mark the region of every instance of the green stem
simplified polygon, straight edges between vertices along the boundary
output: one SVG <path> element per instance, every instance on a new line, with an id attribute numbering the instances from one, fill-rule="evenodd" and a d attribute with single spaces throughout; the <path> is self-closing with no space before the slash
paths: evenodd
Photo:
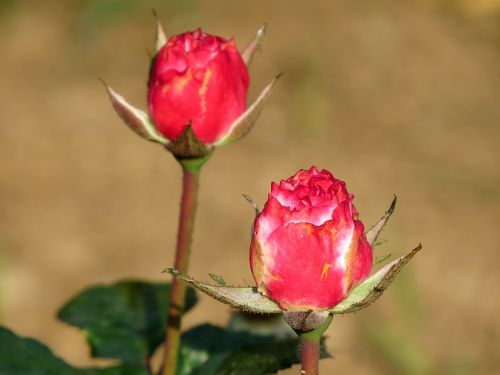
<path id="1" fill-rule="evenodd" d="M 192 161 L 186 162 L 180 161 L 183 171 L 183 183 L 177 242 L 174 266 L 175 269 L 187 274 L 188 269 L 191 244 L 195 218 L 199 185 L 199 174 L 202 163 L 197 163 Z M 165 340 L 164 358 L 161 373 L 164 375 L 175 375 L 176 371 L 180 342 L 182 314 L 184 309 L 186 289 L 186 283 L 177 278 L 174 278 L 171 285 L 170 301 L 167 318 L 167 324 Z"/>

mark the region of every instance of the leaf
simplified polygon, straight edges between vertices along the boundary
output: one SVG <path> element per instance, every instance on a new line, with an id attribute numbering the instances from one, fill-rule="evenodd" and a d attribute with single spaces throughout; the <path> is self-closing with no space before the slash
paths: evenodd
<path id="1" fill-rule="evenodd" d="M 136 364 L 124 364 L 116 366 L 103 368 L 87 368 L 79 369 L 75 370 L 75 375 L 151 375 L 147 368 L 142 365 Z"/>
<path id="2" fill-rule="evenodd" d="M 147 114 L 143 111 L 129 104 L 124 97 L 115 92 L 106 82 L 102 81 L 108 93 L 112 105 L 116 112 L 125 124 L 137 134 L 147 140 L 165 145 L 169 144 L 169 140 L 159 133 Z"/>
<path id="3" fill-rule="evenodd" d="M 30 338 L 20 337 L 10 330 L 4 327 L 0 327 L 0 374 L 3 375 L 151 375 L 143 365 L 130 365 L 126 364 L 105 368 L 76 368 L 70 365 L 52 353 L 52 351 L 45 345 L 34 339 Z"/>
<path id="4" fill-rule="evenodd" d="M 362 283 L 352 290 L 347 298 L 330 311 L 336 314 L 343 314 L 355 312 L 368 306 L 380 297 L 392 282 L 402 269 L 413 257 L 416 253 L 422 249 L 421 244 L 404 256 L 401 257 L 390 263 L 371 276 Z"/>
<path id="5" fill-rule="evenodd" d="M 235 142 L 244 137 L 252 128 L 263 109 L 265 103 L 278 79 L 282 76 L 279 74 L 269 85 L 265 87 L 258 97 L 250 107 L 231 124 L 229 129 L 225 135 L 212 145 L 216 146 L 227 145 Z"/>
<path id="6" fill-rule="evenodd" d="M 279 338 L 269 335 L 263 336 L 254 334 L 250 332 L 238 332 L 207 324 L 203 324 L 183 333 L 181 341 L 181 351 L 180 364 L 177 375 L 221 375 L 225 374 L 256 375 L 273 373 L 300 362 L 299 347 L 299 341 L 298 337 Z M 322 358 L 329 357 L 323 345 Z"/>
<path id="7" fill-rule="evenodd" d="M 190 285 L 213 298 L 218 300 L 236 309 L 255 313 L 268 314 L 281 313 L 281 309 L 270 299 L 264 296 L 257 291 L 256 288 L 248 287 L 223 286 L 217 285 L 213 285 L 197 281 L 191 277 L 172 268 L 168 268 L 163 271 L 175 277 L 180 279 L 186 282 Z"/>
<path id="8" fill-rule="evenodd" d="M 53 354 L 48 347 L 34 339 L 19 337 L 10 330 L 4 327 L 0 327 L 0 374 L 5 375 L 61 375 L 72 374 L 72 367 L 64 361 Z"/>
<path id="9" fill-rule="evenodd" d="M 170 287 L 169 283 L 150 283 L 138 281 L 120 281 L 110 285 L 99 285 L 86 289 L 70 300 L 58 313 L 59 319 L 71 325 L 81 328 L 85 332 L 87 340 L 92 350 L 92 357 L 114 358 L 138 363 L 151 356 L 154 351 L 164 339 L 165 323 Z M 193 307 L 197 300 L 194 290 L 189 288 L 186 298 L 186 311 Z"/>
<path id="10" fill-rule="evenodd" d="M 242 54 L 242 58 L 247 66 L 249 66 L 256 50 L 260 48 L 261 43 L 266 34 L 267 30 L 267 24 L 264 24 L 258 29 L 255 37 L 254 38 L 246 48 L 244 52 Z"/>
<path id="11" fill-rule="evenodd" d="M 368 241 L 372 247 L 374 246 L 377 239 L 382 230 L 385 226 L 388 220 L 394 211 L 396 205 L 397 199 L 395 195 L 393 199 L 389 208 L 379 221 L 367 232 L 366 233 L 366 237 Z"/>

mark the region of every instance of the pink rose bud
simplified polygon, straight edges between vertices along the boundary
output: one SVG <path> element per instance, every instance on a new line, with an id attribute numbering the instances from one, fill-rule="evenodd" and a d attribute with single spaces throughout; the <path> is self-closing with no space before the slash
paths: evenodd
<path id="1" fill-rule="evenodd" d="M 308 170 L 301 170 L 291 177 L 277 184 L 272 182 L 272 188 L 263 210 L 255 219 L 253 238 L 250 251 L 251 269 L 259 291 L 276 302 L 282 309 L 294 311 L 331 309 L 345 299 L 353 287 L 365 280 L 370 273 L 372 266 L 372 250 L 366 238 L 362 222 L 358 220 L 358 213 L 352 202 L 354 196 L 348 193 L 344 182 L 336 179 L 328 170 L 319 171 L 315 166 Z"/>
<path id="2" fill-rule="evenodd" d="M 172 37 L 158 52 L 152 64 L 148 86 L 148 98 L 149 112 L 159 132 L 171 141 L 177 139 L 190 123 L 194 135 L 205 144 L 212 144 L 227 135 L 233 122 L 246 111 L 246 99 L 249 83 L 249 78 L 246 65 L 237 49 L 233 40 L 226 40 L 220 37 L 204 33 L 199 29 L 193 32 L 188 32 Z"/>

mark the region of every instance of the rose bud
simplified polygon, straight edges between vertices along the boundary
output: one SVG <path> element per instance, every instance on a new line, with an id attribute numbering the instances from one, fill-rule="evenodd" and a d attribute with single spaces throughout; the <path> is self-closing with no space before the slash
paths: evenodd
<path id="1" fill-rule="evenodd" d="M 326 170 L 319 171 L 315 166 L 308 170 L 301 170 L 291 177 L 277 184 L 273 183 L 268 199 L 262 211 L 256 216 L 250 252 L 251 269 L 259 291 L 279 305 L 281 309 L 292 311 L 317 310 L 331 309 L 345 299 L 353 288 L 367 278 L 372 268 L 372 249 L 366 238 L 362 222 L 358 220 L 358 213 L 352 202 L 354 196 L 348 193 L 345 183 L 335 178 Z"/>
<path id="2" fill-rule="evenodd" d="M 246 110 L 246 99 L 249 83 L 249 78 L 247 68 L 233 40 L 228 41 L 220 37 L 204 33 L 199 29 L 193 32 L 188 32 L 173 37 L 160 49 L 152 64 L 148 87 L 148 102 L 149 112 L 159 132 L 171 140 L 175 140 L 190 123 L 193 132 L 203 143 L 210 144 L 221 138 L 228 130 L 232 122 Z"/>
<path id="3" fill-rule="evenodd" d="M 234 142 L 246 135 L 253 125 L 262 110 L 265 101 L 269 95 L 276 79 L 271 82 L 260 94 L 252 105 L 246 108 L 246 99 L 249 83 L 249 78 L 247 68 L 265 33 L 265 26 L 259 29 L 255 38 L 241 54 L 237 50 L 234 41 L 202 32 L 201 29 L 180 34 L 167 39 L 160 24 L 158 22 L 155 49 L 148 82 L 148 104 L 149 114 L 131 105 L 121 96 L 106 85 L 112 104 L 119 115 L 129 127 L 144 138 L 162 144 L 176 156 L 181 159 L 203 158 L 209 154 L 214 147 Z"/>

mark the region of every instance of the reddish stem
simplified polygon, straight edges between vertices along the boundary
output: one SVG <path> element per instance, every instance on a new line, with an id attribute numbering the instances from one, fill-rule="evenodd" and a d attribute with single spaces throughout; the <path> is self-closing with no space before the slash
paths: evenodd
<path id="1" fill-rule="evenodd" d="M 301 339 L 301 375 L 318 375 L 319 373 L 320 344 L 320 337 L 306 337 L 302 336 Z"/>
<path id="2" fill-rule="evenodd" d="M 191 244 L 195 218 L 199 185 L 199 168 L 190 168 L 190 166 L 181 163 L 183 170 L 183 183 L 177 242 L 174 268 L 179 271 L 187 274 L 188 268 Z M 170 303 L 167 318 L 167 323 L 163 364 L 161 373 L 164 375 L 175 375 L 179 350 L 181 329 L 182 313 L 184 309 L 186 290 L 186 283 L 177 278 L 174 278 L 171 285 Z"/>

